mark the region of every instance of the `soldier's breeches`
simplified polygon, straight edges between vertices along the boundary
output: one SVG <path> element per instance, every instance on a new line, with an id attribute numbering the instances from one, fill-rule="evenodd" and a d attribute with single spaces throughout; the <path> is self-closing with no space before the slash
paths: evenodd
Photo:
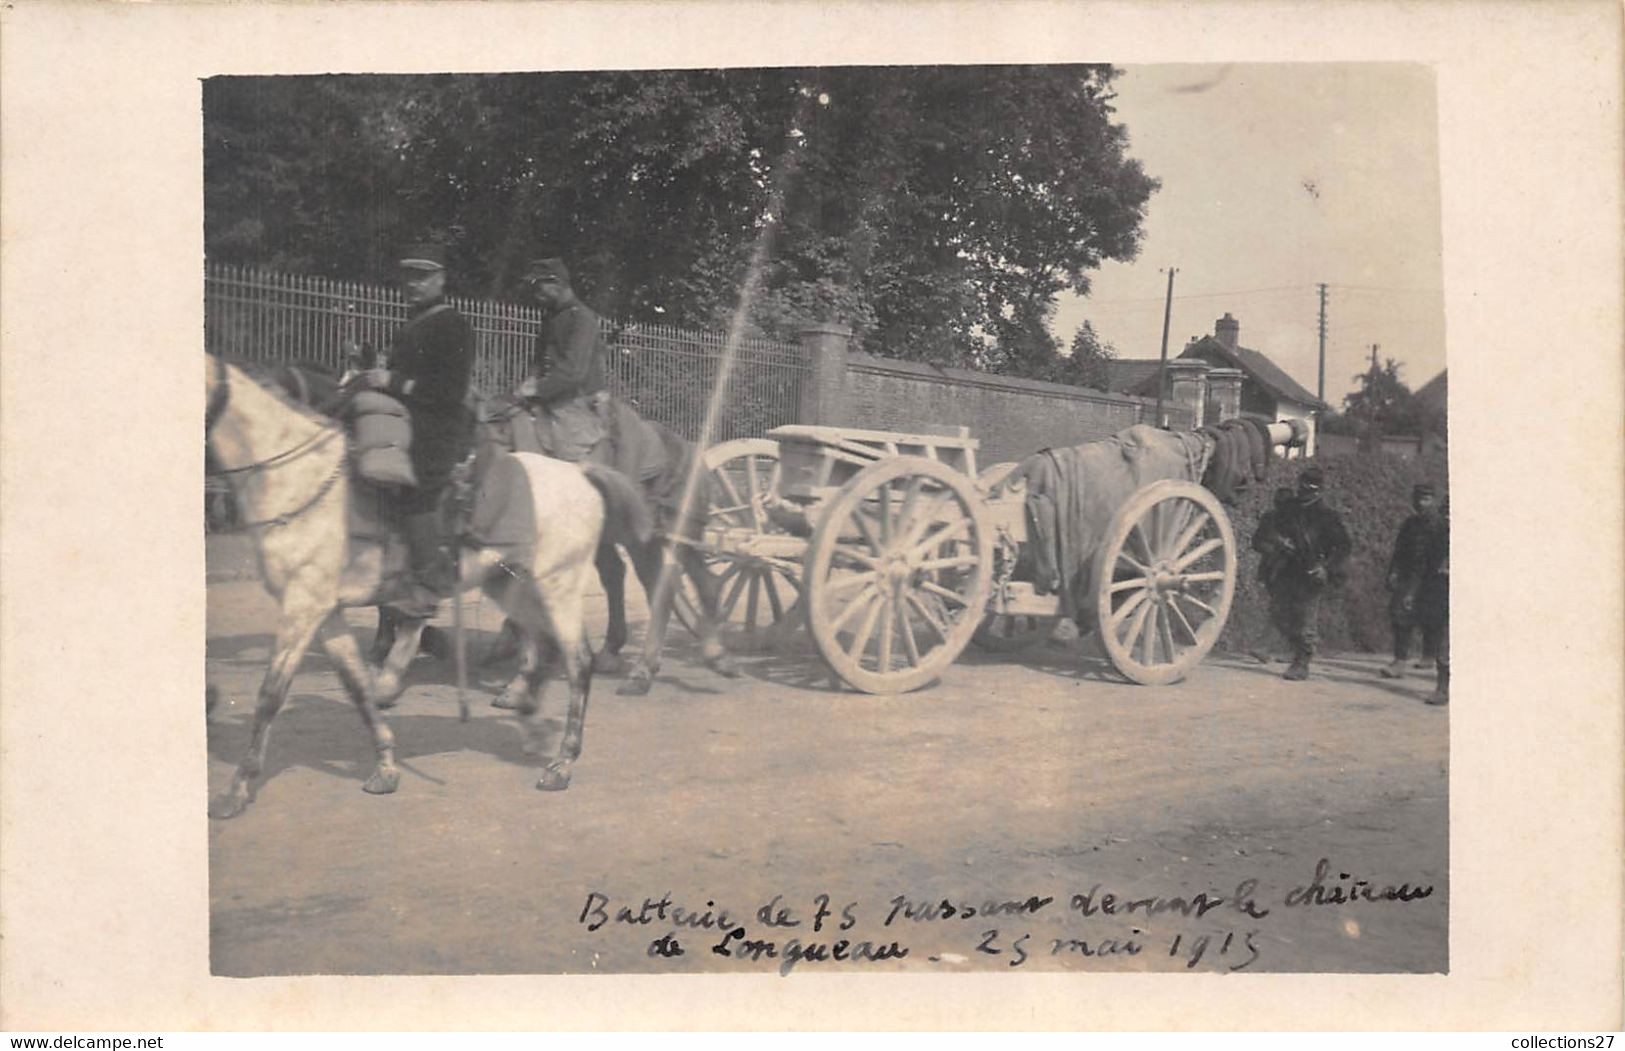
<path id="1" fill-rule="evenodd" d="M 1318 641 L 1318 612 L 1322 591 L 1317 588 L 1284 587 L 1271 592 L 1271 619 L 1278 631 L 1288 640 L 1292 647 L 1294 659 L 1306 661 L 1314 655 Z"/>

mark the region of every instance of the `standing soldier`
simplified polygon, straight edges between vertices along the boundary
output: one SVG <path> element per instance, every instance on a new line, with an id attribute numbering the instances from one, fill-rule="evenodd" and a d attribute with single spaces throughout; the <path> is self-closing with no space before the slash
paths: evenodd
<path id="1" fill-rule="evenodd" d="M 1419 617 L 1425 636 L 1431 627 L 1435 641 L 1436 681 L 1435 692 L 1426 700 L 1431 706 L 1448 704 L 1450 675 L 1449 608 L 1449 507 L 1446 499 L 1439 516 L 1438 526 L 1431 536 L 1427 547 L 1423 573 L 1417 603 Z"/>
<path id="2" fill-rule="evenodd" d="M 465 404 L 473 361 L 473 332 L 466 320 L 446 300 L 446 255 L 443 246 L 428 244 L 413 247 L 399 261 L 401 280 L 410 310 L 408 323 L 395 334 L 387 368 L 373 368 L 365 373 L 367 385 L 402 401 L 409 413 L 413 432 L 410 452 L 417 485 L 401 493 L 395 503 L 410 547 L 411 570 L 419 590 L 408 610 L 418 616 L 432 613 L 440 598 L 455 587 L 455 568 L 444 545 L 440 499 L 455 466 L 465 453 L 471 431 Z"/>
<path id="3" fill-rule="evenodd" d="M 537 404 L 537 437 L 545 452 L 557 458 L 572 461 L 583 461 L 607 435 L 606 408 L 607 349 L 602 338 L 597 315 L 574 296 L 567 267 L 560 258 L 539 258 L 527 270 L 526 284 L 547 315 L 536 341 L 531 375 L 521 384 L 520 395 Z"/>
<path id="4" fill-rule="evenodd" d="M 1412 498 L 1413 513 L 1403 522 L 1396 536 L 1385 584 L 1390 593 L 1389 612 L 1394 644 L 1394 660 L 1381 670 L 1382 677 L 1403 679 L 1416 627 L 1421 626 L 1423 652 L 1437 655 L 1438 625 L 1431 616 L 1424 616 L 1421 602 L 1424 583 L 1431 575 L 1433 552 L 1437 545 L 1437 535 L 1443 526 L 1433 485 L 1422 483 L 1413 487 Z"/>
<path id="5" fill-rule="evenodd" d="M 1307 679 L 1318 638 L 1318 609 L 1325 588 L 1342 584 L 1352 544 L 1339 515 L 1322 501 L 1323 473 L 1318 467 L 1309 467 L 1300 474 L 1296 499 L 1276 513 L 1267 530 L 1261 527 L 1254 537 L 1252 546 L 1274 562 L 1275 570 L 1268 587 L 1271 603 L 1271 621 L 1292 646 L 1294 659 L 1283 677 L 1294 681 Z"/>
<path id="6" fill-rule="evenodd" d="M 1294 490 L 1284 486 L 1274 489 L 1272 507 L 1261 515 L 1254 533 L 1253 546 L 1260 554 L 1257 572 L 1258 579 L 1267 591 L 1271 590 L 1275 579 L 1282 567 L 1283 550 L 1277 525 L 1281 515 L 1294 502 Z M 1267 644 L 1260 644 L 1253 649 L 1252 656 L 1261 663 L 1269 664 L 1274 658 L 1270 651 L 1272 647 Z"/>

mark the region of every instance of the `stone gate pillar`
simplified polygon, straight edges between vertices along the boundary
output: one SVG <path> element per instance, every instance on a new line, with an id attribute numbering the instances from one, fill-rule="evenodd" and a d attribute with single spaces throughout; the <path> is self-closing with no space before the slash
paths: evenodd
<path id="1" fill-rule="evenodd" d="M 1181 358 L 1168 361 L 1166 365 L 1170 400 L 1172 404 L 1190 410 L 1193 429 L 1204 424 L 1204 411 L 1207 389 L 1206 377 L 1211 368 L 1207 362 L 1191 358 Z"/>
<path id="2" fill-rule="evenodd" d="M 844 422 L 847 380 L 847 358 L 852 329 L 838 324 L 822 323 L 804 327 L 799 334 L 799 343 L 809 367 L 801 386 L 798 422 L 803 424 L 836 425 Z"/>
<path id="3" fill-rule="evenodd" d="M 1218 423 L 1241 416 L 1241 397 L 1244 374 L 1241 370 L 1232 368 L 1214 368 L 1206 375 L 1211 401 L 1216 411 L 1215 418 L 1205 421 L 1209 423 Z"/>

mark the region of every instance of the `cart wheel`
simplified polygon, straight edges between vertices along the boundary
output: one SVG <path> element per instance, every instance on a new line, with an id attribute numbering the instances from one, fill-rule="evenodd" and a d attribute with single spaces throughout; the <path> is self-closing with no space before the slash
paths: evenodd
<path id="1" fill-rule="evenodd" d="M 983 616 L 991 587 L 992 533 L 981 498 L 972 480 L 935 460 L 904 455 L 873 463 L 851 478 L 823 511 L 813 535 L 804 582 L 810 632 L 831 671 L 856 689 L 872 693 L 897 693 L 918 688 L 936 679 L 962 652 Z"/>
<path id="2" fill-rule="evenodd" d="M 730 645 L 745 649 L 760 647 L 791 626 L 801 595 L 800 579 L 792 566 L 742 556 L 712 555 L 706 561 L 717 582 L 720 617 L 724 626 L 738 630 Z M 780 471 L 777 442 L 766 439 L 736 439 L 708 448 L 703 459 L 709 475 L 709 504 L 706 514 L 706 535 L 713 537 L 724 531 L 763 534 L 783 533 L 766 512 L 767 501 L 777 489 Z M 698 633 L 697 598 L 692 583 L 684 576 L 676 597 L 675 611 L 686 627 Z"/>
<path id="3" fill-rule="evenodd" d="M 1237 565 L 1236 543 L 1228 516 L 1210 491 L 1188 481 L 1165 480 L 1140 489 L 1114 515 L 1093 567 L 1100 637 L 1111 663 L 1136 684 L 1158 685 L 1178 681 L 1209 652 L 1225 625 L 1233 598 Z"/>

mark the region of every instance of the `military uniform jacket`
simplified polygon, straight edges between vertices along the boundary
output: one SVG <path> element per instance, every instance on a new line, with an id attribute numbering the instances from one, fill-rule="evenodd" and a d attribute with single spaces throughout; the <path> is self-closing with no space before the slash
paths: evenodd
<path id="1" fill-rule="evenodd" d="M 467 321 L 443 299 L 419 307 L 395 338 L 389 361 L 391 380 L 385 391 L 405 403 L 412 417 L 414 453 L 423 450 L 431 455 L 442 447 L 457 444 L 469 426 L 465 407 L 473 361 L 473 332 Z"/>
<path id="2" fill-rule="evenodd" d="M 1307 575 L 1317 566 L 1326 568 L 1329 583 L 1341 583 L 1346 577 L 1347 561 L 1352 548 L 1352 543 L 1338 513 L 1322 501 L 1306 506 L 1296 502 L 1276 512 L 1268 536 L 1260 529 L 1254 540 L 1254 547 L 1262 551 L 1275 551 L 1281 562 L 1273 580 L 1277 585 L 1294 586 L 1313 583 Z"/>
<path id="3" fill-rule="evenodd" d="M 1437 569 L 1438 534 L 1445 531 L 1442 517 L 1413 514 L 1406 519 L 1397 534 L 1388 572 L 1401 589 L 1417 586 L 1423 579 Z"/>
<path id="4" fill-rule="evenodd" d="M 533 398 L 544 404 L 552 404 L 606 389 L 607 349 L 602 338 L 597 315 L 578 300 L 573 299 L 545 321 L 535 343 L 532 374 L 542 377 Z"/>

